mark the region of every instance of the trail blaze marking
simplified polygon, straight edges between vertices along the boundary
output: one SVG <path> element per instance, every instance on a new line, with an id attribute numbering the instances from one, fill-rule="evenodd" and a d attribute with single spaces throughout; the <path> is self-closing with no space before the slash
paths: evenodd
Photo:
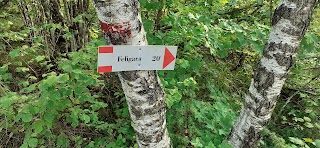
<path id="1" fill-rule="evenodd" d="M 125 22 L 120 25 L 112 24 L 108 24 L 101 21 L 100 20 L 100 25 L 104 33 L 108 33 L 115 34 L 119 33 L 120 34 L 125 35 L 129 37 L 131 36 L 131 25 L 127 22 Z"/>
<path id="2" fill-rule="evenodd" d="M 138 46 L 121 45 L 117 46 L 100 46 L 98 50 L 98 73 L 112 72 L 121 71 L 144 70 L 174 70 L 175 62 L 176 61 L 177 47 L 175 46 L 156 46 L 152 45 L 142 46 Z"/>

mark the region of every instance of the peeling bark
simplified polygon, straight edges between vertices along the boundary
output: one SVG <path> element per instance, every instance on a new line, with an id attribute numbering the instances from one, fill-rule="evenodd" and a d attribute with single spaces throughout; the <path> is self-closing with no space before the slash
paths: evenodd
<path id="1" fill-rule="evenodd" d="M 263 56 L 259 62 L 249 89 L 249 91 L 245 98 L 244 106 L 240 112 L 240 115 L 235 123 L 233 128 L 228 138 L 229 144 L 236 148 L 247 148 L 256 147 L 261 137 L 261 130 L 265 127 L 269 120 L 274 109 L 284 83 L 293 65 L 300 46 L 301 41 L 305 34 L 310 22 L 312 13 L 319 0 L 282 0 L 280 4 L 275 11 L 272 20 L 272 28 L 268 42 L 265 46 Z"/>
<path id="2" fill-rule="evenodd" d="M 126 98 L 129 108 L 131 118 L 134 124 L 134 129 L 136 133 L 137 140 L 139 147 L 148 147 L 165 148 L 172 147 L 166 125 L 166 106 L 164 92 L 161 86 L 161 83 L 156 71 L 133 71 L 131 72 L 122 72 L 118 73 Z M 93 0 L 107 44 L 116 45 L 147 45 L 146 34 L 143 28 L 140 11 L 140 4 L 138 0 Z"/>

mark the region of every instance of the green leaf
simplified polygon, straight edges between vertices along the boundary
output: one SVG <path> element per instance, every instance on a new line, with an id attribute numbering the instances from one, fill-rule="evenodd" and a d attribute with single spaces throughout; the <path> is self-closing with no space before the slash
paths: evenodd
<path id="1" fill-rule="evenodd" d="M 189 61 L 183 59 L 179 59 L 178 61 L 181 67 L 185 69 L 186 69 L 190 66 Z"/>
<path id="2" fill-rule="evenodd" d="M 43 82 L 40 84 L 39 83 L 39 87 L 38 85 L 40 91 L 44 91 L 48 89 L 49 85 L 47 83 Z"/>
<path id="3" fill-rule="evenodd" d="M 34 37 L 34 41 L 35 43 L 39 43 L 44 39 L 40 36 L 36 36 L 38 37 Z"/>
<path id="4" fill-rule="evenodd" d="M 45 58 L 45 56 L 36 56 L 35 59 L 37 62 L 43 61 Z"/>
<path id="5" fill-rule="evenodd" d="M 23 89 L 23 91 L 27 92 L 28 93 L 29 93 L 35 90 L 36 89 L 36 85 L 38 84 L 33 84 L 28 87 Z"/>
<path id="6" fill-rule="evenodd" d="M 199 147 L 203 147 L 203 144 L 201 142 L 199 137 L 197 137 L 197 138 L 192 140 L 191 144 L 196 147 L 198 148 Z"/>
<path id="7" fill-rule="evenodd" d="M 224 50 L 222 49 L 220 50 L 218 50 L 218 55 L 222 58 L 224 58 L 228 56 L 228 52 L 225 48 Z"/>
<path id="8" fill-rule="evenodd" d="M 5 73 L 7 74 L 3 74 L 1 78 L 0 76 L 0 81 L 1 79 L 4 80 L 8 80 L 12 79 L 12 74 L 10 73 Z"/>
<path id="9" fill-rule="evenodd" d="M 16 70 L 16 72 L 20 72 L 24 73 L 29 71 L 31 69 L 24 67 L 17 67 Z"/>
<path id="10" fill-rule="evenodd" d="M 44 128 L 43 129 L 44 123 L 42 120 L 38 119 L 33 123 L 33 125 L 32 126 L 34 130 L 35 133 L 38 134 L 42 132 Z"/>
<path id="11" fill-rule="evenodd" d="M 67 72 L 73 71 L 72 70 L 72 66 L 70 64 L 66 63 L 65 63 L 61 65 L 61 69 L 62 69 Z"/>
<path id="12" fill-rule="evenodd" d="M 86 124 L 90 122 L 90 116 L 89 116 L 85 114 L 84 113 L 81 117 L 81 119 L 85 121 Z"/>
<path id="13" fill-rule="evenodd" d="M 304 141 L 303 141 L 300 139 L 293 137 L 289 137 L 289 139 L 292 143 L 297 144 L 303 146 L 301 145 L 305 145 Z"/>
<path id="14" fill-rule="evenodd" d="M 20 50 L 16 49 L 12 51 L 9 53 L 10 58 L 14 58 L 20 56 Z"/>
<path id="15" fill-rule="evenodd" d="M 29 113 L 24 113 L 26 114 L 21 114 L 21 118 L 23 122 L 31 122 L 32 118 L 32 115 Z"/>
<path id="16" fill-rule="evenodd" d="M 33 147 L 37 147 L 38 141 L 38 139 L 34 138 L 30 138 L 28 141 L 28 145 L 33 148 Z"/>
<path id="17" fill-rule="evenodd" d="M 320 148 L 320 140 L 318 139 L 319 140 L 315 140 L 315 144 L 317 148 Z"/>
<path id="18" fill-rule="evenodd" d="M 224 5 L 229 2 L 227 1 L 229 0 L 218 0 L 219 2 L 220 3 Z"/>
<path id="19" fill-rule="evenodd" d="M 14 102 L 14 100 L 10 99 L 3 99 L 2 101 L 1 99 L 0 106 L 4 108 L 9 108 Z M 1 130 L 0 129 L 0 131 L 1 131 Z"/>
<path id="20" fill-rule="evenodd" d="M 225 140 L 217 147 L 220 148 L 232 148 L 232 146 L 228 144 L 229 143 Z"/>
<path id="21" fill-rule="evenodd" d="M 313 124 L 309 122 L 305 122 L 304 125 L 309 128 L 313 128 L 315 126 Z"/>
<path id="22" fill-rule="evenodd" d="M 309 143 L 313 143 L 313 140 L 309 138 L 303 138 L 304 141 Z"/>
<path id="23" fill-rule="evenodd" d="M 146 0 L 140 0 L 140 2 L 141 6 L 145 6 L 146 5 L 148 1 Z"/>
<path id="24" fill-rule="evenodd" d="M 58 78 L 58 83 L 64 83 L 68 81 L 69 79 L 69 75 L 67 74 L 61 74 Z"/>
<path id="25" fill-rule="evenodd" d="M 62 133 L 58 136 L 57 141 L 57 146 L 62 147 L 69 147 L 70 144 L 68 139 L 66 135 L 63 133 Z"/>
<path id="26" fill-rule="evenodd" d="M 54 123 L 55 117 L 56 119 L 56 114 L 55 114 L 51 112 L 45 112 L 45 114 L 43 116 L 44 122 L 47 127 L 52 127 Z"/>
<path id="27" fill-rule="evenodd" d="M 8 64 L 6 64 L 1 67 L 0 68 L 0 75 L 2 75 L 8 71 Z"/>
<path id="28" fill-rule="evenodd" d="M 172 108 L 171 107 L 175 102 L 179 102 L 181 100 L 182 96 L 180 92 L 176 89 L 169 89 L 169 94 L 167 96 L 167 101 L 166 101 L 168 108 Z"/>
<path id="29" fill-rule="evenodd" d="M 308 117 L 304 117 L 303 119 L 307 122 L 311 122 L 311 119 Z"/>

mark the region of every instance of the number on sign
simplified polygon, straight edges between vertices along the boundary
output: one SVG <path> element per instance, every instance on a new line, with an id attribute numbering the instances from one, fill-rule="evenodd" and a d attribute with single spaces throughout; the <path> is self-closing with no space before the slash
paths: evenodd
<path id="1" fill-rule="evenodd" d="M 151 61 L 160 61 L 161 57 L 162 56 L 153 56 L 152 58 L 153 60 Z"/>

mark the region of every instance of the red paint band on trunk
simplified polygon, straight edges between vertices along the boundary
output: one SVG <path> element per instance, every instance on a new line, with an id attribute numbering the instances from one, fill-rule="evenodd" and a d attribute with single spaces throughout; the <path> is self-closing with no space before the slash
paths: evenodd
<path id="1" fill-rule="evenodd" d="M 113 53 L 113 47 L 111 46 L 102 46 L 104 47 L 99 47 L 99 53 Z"/>
<path id="2" fill-rule="evenodd" d="M 117 34 L 126 35 L 127 37 L 131 37 L 131 26 L 129 22 L 124 22 L 121 24 L 108 24 L 99 20 L 101 28 L 105 34 L 106 33 Z"/>
<path id="3" fill-rule="evenodd" d="M 99 20 L 101 28 L 103 31 L 103 32 L 107 32 L 108 25 L 105 23 L 104 23 L 100 20 Z"/>
<path id="4" fill-rule="evenodd" d="M 101 66 L 99 67 L 98 68 L 98 73 L 112 72 L 112 66 Z"/>

